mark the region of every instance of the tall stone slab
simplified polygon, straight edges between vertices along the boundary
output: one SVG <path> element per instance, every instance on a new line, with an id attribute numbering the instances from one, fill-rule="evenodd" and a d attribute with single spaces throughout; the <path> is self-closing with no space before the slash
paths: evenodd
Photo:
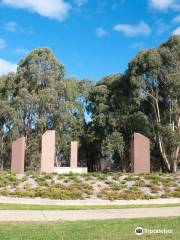
<path id="1" fill-rule="evenodd" d="M 54 168 L 55 154 L 55 131 L 53 130 L 48 130 L 43 134 L 42 138 L 42 142 L 41 157 L 40 172 L 43 172 L 50 173 L 54 172 Z"/>
<path id="2" fill-rule="evenodd" d="M 78 156 L 78 142 L 76 141 L 72 141 L 71 144 L 71 150 L 70 163 L 70 167 L 74 167 L 77 168 Z"/>
<path id="3" fill-rule="evenodd" d="M 132 172 L 137 173 L 150 173 L 150 140 L 146 137 L 138 133 L 134 133 L 134 135 L 131 142 L 131 158 Z"/>
<path id="4" fill-rule="evenodd" d="M 24 169 L 25 155 L 26 141 L 25 137 L 22 137 L 18 139 L 14 141 L 13 141 L 12 145 L 12 149 L 11 164 L 11 172 L 16 173 L 24 173 Z"/>

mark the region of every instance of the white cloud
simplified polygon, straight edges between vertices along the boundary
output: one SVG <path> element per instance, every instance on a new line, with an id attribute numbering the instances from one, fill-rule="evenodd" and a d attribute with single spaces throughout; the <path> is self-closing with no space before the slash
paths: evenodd
<path id="1" fill-rule="evenodd" d="M 178 27 L 174 30 L 173 35 L 180 35 L 180 26 Z"/>
<path id="2" fill-rule="evenodd" d="M 52 19 L 56 19 L 62 21 L 66 17 L 68 13 L 71 8 L 71 5 L 67 3 L 63 0 L 17 0 L 2 0 L 2 3 L 5 5 L 20 9 L 26 9 L 30 11 L 35 12 L 41 15 L 42 16 L 48 17 Z"/>
<path id="3" fill-rule="evenodd" d="M 108 33 L 104 28 L 100 27 L 96 29 L 96 33 L 98 37 L 104 37 L 108 35 Z"/>
<path id="4" fill-rule="evenodd" d="M 179 8 L 178 0 L 150 0 L 150 6 L 158 10 L 165 10 L 171 8 L 175 8 L 173 9 Z"/>
<path id="5" fill-rule="evenodd" d="M 6 41 L 4 39 L 0 38 L 0 49 L 4 49 L 6 46 Z"/>
<path id="6" fill-rule="evenodd" d="M 87 0 L 74 0 L 74 4 L 75 4 L 79 7 L 80 7 L 87 3 L 89 1 Z"/>
<path id="7" fill-rule="evenodd" d="M 172 21 L 175 23 L 179 23 L 180 21 L 180 15 L 176 16 L 175 19 L 174 17 Z"/>
<path id="8" fill-rule="evenodd" d="M 6 23 L 5 26 L 6 30 L 7 30 L 11 32 L 17 31 L 18 26 L 16 22 L 12 21 L 10 21 Z"/>
<path id="9" fill-rule="evenodd" d="M 12 72 L 16 72 L 17 68 L 17 64 L 0 58 L 0 75 L 8 74 L 8 73 Z"/>
<path id="10" fill-rule="evenodd" d="M 121 32 L 128 36 L 145 35 L 149 35 L 151 33 L 151 29 L 144 21 L 140 21 L 137 25 L 123 24 L 118 24 L 114 26 L 114 30 L 117 31 Z"/>

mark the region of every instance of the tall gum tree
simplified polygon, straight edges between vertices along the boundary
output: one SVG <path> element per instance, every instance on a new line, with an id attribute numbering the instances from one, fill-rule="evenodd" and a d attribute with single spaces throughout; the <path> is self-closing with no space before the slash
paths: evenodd
<path id="1" fill-rule="evenodd" d="M 130 81 L 132 89 L 135 89 L 134 93 L 134 97 L 140 100 L 142 108 L 148 117 L 150 122 L 154 125 L 157 140 L 159 144 L 159 150 L 167 171 L 176 173 L 178 164 L 180 161 L 180 36 L 173 36 L 165 43 L 164 43 L 158 48 L 143 51 L 134 58 L 129 64 L 128 70 L 126 74 Z"/>
<path id="2" fill-rule="evenodd" d="M 26 156 L 27 162 L 26 166 L 37 167 L 40 159 L 41 145 L 41 135 L 48 129 L 56 129 L 56 143 L 61 154 L 65 160 L 69 159 L 69 142 L 73 139 L 77 141 L 83 124 L 83 105 L 78 101 L 79 91 L 79 82 L 74 78 L 65 79 L 65 66 L 60 62 L 49 48 L 39 48 L 33 50 L 25 59 L 20 62 L 16 74 L 6 76 L 4 82 L 1 92 L 4 105 L 4 109 L 8 107 L 9 108 L 7 112 L 3 111 L 2 121 L 4 115 L 5 119 L 3 127 L 13 139 L 23 135 L 27 137 L 27 152 Z"/>
<path id="3" fill-rule="evenodd" d="M 88 144 L 94 146 L 93 149 L 96 153 L 95 158 L 93 162 L 97 163 L 104 158 L 113 162 L 114 166 L 122 171 L 129 171 L 131 167 L 130 160 L 130 145 L 132 134 L 137 131 L 149 137 L 149 123 L 147 118 L 145 114 L 140 111 L 139 105 L 134 99 L 132 95 L 132 91 L 134 91 L 130 89 L 130 83 L 128 78 L 119 74 L 114 74 L 104 78 L 91 88 L 89 92 L 88 102 L 87 106 L 87 110 L 91 115 L 91 121 L 88 126 L 89 133 L 94 133 L 90 139 Z M 93 151 L 91 149 L 90 148 L 89 152 Z"/>

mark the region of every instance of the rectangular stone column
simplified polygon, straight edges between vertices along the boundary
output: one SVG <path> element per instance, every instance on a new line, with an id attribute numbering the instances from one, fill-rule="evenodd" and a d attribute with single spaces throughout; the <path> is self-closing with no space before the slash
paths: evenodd
<path id="1" fill-rule="evenodd" d="M 150 142 L 148 138 L 138 133 L 135 133 L 132 139 L 131 144 L 131 158 L 132 172 L 137 173 L 150 173 Z"/>
<path id="2" fill-rule="evenodd" d="M 25 137 L 22 137 L 18 139 L 14 141 L 13 141 L 12 145 L 12 149 L 11 164 L 11 172 L 16 173 L 24 173 L 24 169 L 25 155 L 26 141 Z"/>
<path id="3" fill-rule="evenodd" d="M 42 144 L 41 157 L 40 172 L 43 172 L 50 173 L 54 172 L 54 168 L 55 154 L 55 131 L 53 130 L 48 130 L 43 134 L 42 139 Z"/>
<path id="4" fill-rule="evenodd" d="M 71 144 L 71 150 L 70 163 L 70 167 L 77 167 L 78 157 L 78 142 L 76 141 L 72 141 Z"/>

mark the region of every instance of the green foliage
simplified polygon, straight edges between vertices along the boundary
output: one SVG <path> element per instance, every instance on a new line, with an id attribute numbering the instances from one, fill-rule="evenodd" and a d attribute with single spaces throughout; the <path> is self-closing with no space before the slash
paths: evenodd
<path id="1" fill-rule="evenodd" d="M 19 181 L 14 174 L 13 174 L 9 172 L 3 171 L 4 172 L 0 172 L 0 187 L 15 186 L 17 186 L 19 182 Z"/>
<path id="2" fill-rule="evenodd" d="M 19 63 L 18 69 L 16 74 L 10 74 L 1 78 L 0 93 L 0 99 L 1 103 L 0 118 L 1 129 L 5 130 L 0 132 L 2 135 L 0 139 L 0 154 L 4 160 L 3 165 L 6 166 L 10 160 L 10 150 L 8 153 L 6 145 L 11 147 L 11 141 L 23 135 L 27 138 L 26 161 L 26 168 L 34 169 L 39 167 L 41 144 L 41 137 L 44 132 L 49 129 L 53 129 L 56 130 L 56 142 L 57 146 L 60 146 L 62 160 L 66 161 L 69 156 L 69 144 L 72 139 L 77 140 L 80 136 L 84 118 L 83 113 L 83 104 L 78 99 L 81 94 L 80 84 L 75 78 L 65 79 L 65 68 L 63 64 L 59 62 L 50 49 L 46 48 L 40 48 L 32 51 L 27 57 Z M 57 149 L 57 154 L 60 154 L 59 149 Z M 5 151 L 7 158 L 4 158 Z"/>
<path id="3" fill-rule="evenodd" d="M 142 180 L 137 180 L 133 186 L 141 187 L 145 187 L 146 185 L 145 181 L 141 179 Z"/>
<path id="4" fill-rule="evenodd" d="M 131 87 L 135 89 L 135 96 L 138 100 L 141 107 L 151 123 L 154 129 L 154 138 L 159 145 L 159 152 L 162 159 L 164 161 L 163 168 L 169 171 L 177 171 L 177 166 L 180 160 L 180 93 L 178 89 L 180 89 L 180 73 L 179 69 L 180 63 L 179 53 L 180 49 L 180 36 L 173 36 L 165 43 L 158 48 L 144 51 L 137 55 L 130 63 L 127 73 Z"/>
<path id="5" fill-rule="evenodd" d="M 120 156 L 118 157 L 122 157 L 122 156 L 124 152 L 124 141 L 122 135 L 118 132 L 113 132 L 112 134 L 107 136 L 105 140 L 103 141 L 102 146 L 102 155 L 105 156 L 110 157 L 115 154 L 115 152 Z"/>
<path id="6" fill-rule="evenodd" d="M 115 190 L 113 191 L 106 188 L 104 189 L 103 189 L 99 192 L 98 197 L 103 198 L 101 199 L 114 200 L 123 200 L 121 199 L 128 200 L 144 199 L 148 199 L 152 198 L 152 197 L 143 193 L 137 189 L 135 189 L 135 188 L 123 191 L 119 191 Z"/>
<path id="7" fill-rule="evenodd" d="M 151 142 L 151 166 L 152 170 L 173 171 L 177 171 L 177 166 L 180 160 L 180 97 L 179 93 L 180 83 L 180 74 L 179 70 L 180 62 L 179 54 L 180 48 L 180 36 L 173 36 L 165 43 L 158 48 L 143 51 L 136 56 L 129 64 L 127 71 L 123 75 L 117 74 L 108 76 L 104 78 L 95 85 L 89 88 L 89 94 L 87 100 L 86 110 L 91 116 L 92 121 L 85 128 L 85 137 L 83 139 L 82 145 L 86 152 L 84 154 L 90 169 L 95 170 L 99 170 L 99 163 L 102 158 L 107 158 L 112 161 L 117 168 L 123 171 L 128 171 L 131 169 L 130 162 L 130 144 L 131 138 L 134 132 L 138 132 L 150 138 Z"/>
<path id="8" fill-rule="evenodd" d="M 0 76 L 0 169 L 10 167 L 11 145 L 13 140 L 25 135 L 27 144 L 26 153 L 26 170 L 37 170 L 40 165 L 41 143 L 41 136 L 47 130 L 55 129 L 56 133 L 56 154 L 58 162 L 62 166 L 69 164 L 69 147 L 71 140 L 79 140 L 79 165 L 88 166 L 88 170 L 93 172 L 101 170 L 101 160 L 108 160 L 113 164 L 113 168 L 123 172 L 131 170 L 130 155 L 130 146 L 131 138 L 134 132 L 138 132 L 151 139 L 151 169 L 157 171 L 163 171 L 176 172 L 180 159 L 180 73 L 179 69 L 180 63 L 180 36 L 173 36 L 158 48 L 142 51 L 129 63 L 127 71 L 123 74 L 114 74 L 105 77 L 95 84 L 88 80 L 77 81 L 74 77 L 65 79 L 65 66 L 60 62 L 49 48 L 41 48 L 35 49 L 24 59 L 19 62 L 17 73 Z"/>
<path id="9" fill-rule="evenodd" d="M 160 176 L 157 174 L 129 174 L 123 175 L 120 173 L 110 173 L 106 174 L 98 173 L 90 173 L 86 175 L 82 174 L 76 174 L 72 173 L 68 174 L 58 175 L 43 173 L 38 176 L 36 172 L 29 171 L 25 176 L 17 176 L 8 172 L 0 172 L 0 195 L 4 196 L 25 197 L 33 198 L 37 197 L 55 199 L 78 199 L 97 198 L 113 200 L 124 199 L 135 199 L 164 198 L 174 196 L 179 197 L 179 174 L 163 174 Z"/>
<path id="10" fill-rule="evenodd" d="M 106 77 L 103 79 L 90 89 L 89 94 L 87 107 L 87 111 L 91 114 L 92 120 L 89 124 L 87 130 L 88 138 L 87 136 L 88 141 L 86 149 L 90 153 L 86 154 L 86 158 L 92 157 L 94 155 L 99 158 L 99 162 L 103 158 L 108 159 L 113 161 L 115 167 L 123 171 L 130 170 L 130 145 L 131 137 L 134 132 L 139 132 L 147 136 L 151 136 L 150 125 L 147 118 L 140 110 L 138 105 L 131 94 L 131 90 L 129 85 L 129 81 L 127 77 L 117 74 Z M 90 154 L 93 151 L 92 155 Z"/>

